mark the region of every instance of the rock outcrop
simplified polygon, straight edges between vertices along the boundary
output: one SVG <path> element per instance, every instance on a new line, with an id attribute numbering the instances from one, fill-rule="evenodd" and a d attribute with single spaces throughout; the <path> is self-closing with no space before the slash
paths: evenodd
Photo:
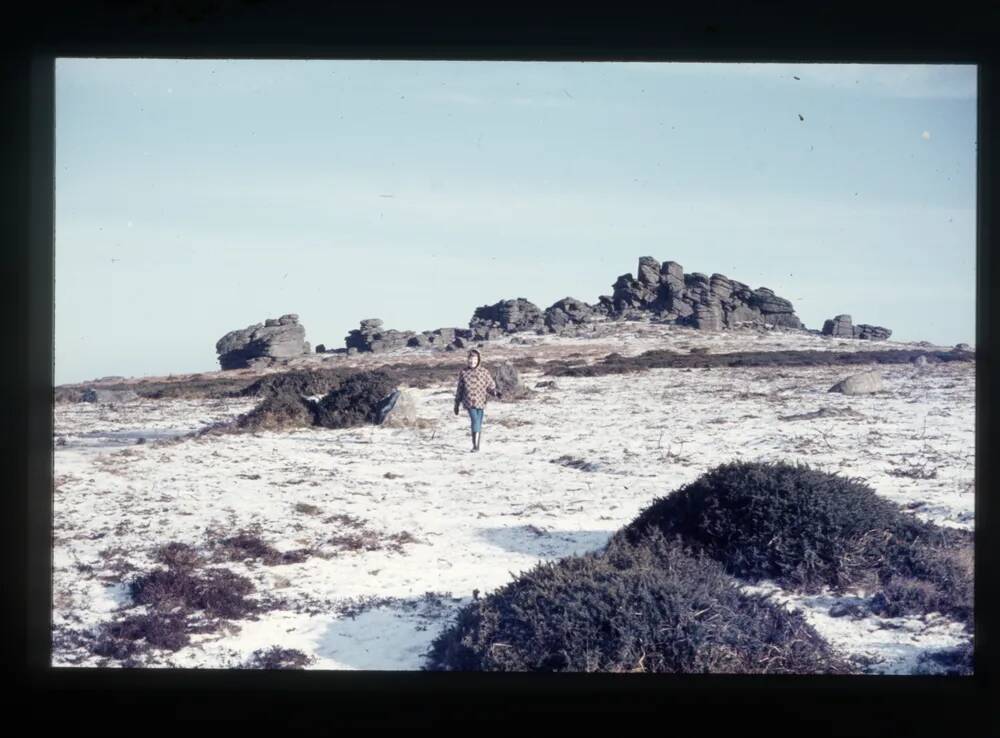
<path id="1" fill-rule="evenodd" d="M 427 348 L 446 349 L 450 346 L 452 350 L 463 347 L 472 334 L 472 330 L 459 328 L 442 328 L 419 332 L 384 329 L 382 321 L 378 319 L 368 319 L 361 322 L 359 329 L 352 330 L 345 340 L 348 353 L 366 352 L 381 353 L 408 347 L 413 348 Z"/>
<path id="2" fill-rule="evenodd" d="M 679 263 L 671 261 L 661 263 L 651 257 L 645 256 L 639 259 L 638 278 L 629 274 L 621 275 L 612 286 L 613 295 L 601 297 L 601 310 L 610 317 L 627 319 L 641 317 L 641 313 L 651 313 L 660 320 L 707 330 L 717 330 L 749 323 L 771 325 L 802 330 L 803 325 L 795 314 L 791 302 L 765 287 L 753 290 L 747 285 L 717 273 L 710 276 L 696 272 L 686 274 Z"/>
<path id="3" fill-rule="evenodd" d="M 298 314 L 287 314 L 275 319 L 268 319 L 263 323 L 257 323 L 246 328 L 229 332 L 216 342 L 216 350 L 221 368 L 225 370 L 243 368 L 257 364 L 264 360 L 293 358 L 310 352 L 309 345 L 305 340 L 305 328 L 298 323 Z"/>
<path id="4" fill-rule="evenodd" d="M 761 287 L 755 290 L 722 274 L 685 273 L 681 265 L 672 261 L 660 262 L 649 255 L 639 258 L 637 275 L 623 274 L 613 283 L 611 295 L 602 295 L 594 305 L 569 297 L 563 298 L 542 312 L 533 304 L 523 298 L 504 301 L 477 309 L 470 323 L 473 340 L 492 340 L 515 332 L 528 331 L 568 334 L 576 333 L 588 323 L 606 320 L 641 320 L 647 317 L 706 330 L 719 330 L 747 324 L 769 325 L 795 329 L 804 329 L 789 300 L 778 296 L 769 288 Z"/>
<path id="5" fill-rule="evenodd" d="M 361 321 L 359 329 L 353 329 L 345 339 L 347 350 L 353 348 L 361 351 L 379 353 L 407 347 L 409 343 L 416 335 L 413 331 L 400 331 L 389 329 L 384 329 L 382 319 L 367 319 Z"/>
<path id="6" fill-rule="evenodd" d="M 841 314 L 825 321 L 822 331 L 822 335 L 829 335 L 835 337 L 869 340 L 887 340 L 892 334 L 891 330 L 884 327 L 865 324 L 853 325 L 851 315 Z"/>
<path id="7" fill-rule="evenodd" d="M 476 308 L 469 325 L 472 340 L 492 340 L 509 333 L 545 329 L 545 320 L 542 311 L 534 304 L 522 297 Z"/>

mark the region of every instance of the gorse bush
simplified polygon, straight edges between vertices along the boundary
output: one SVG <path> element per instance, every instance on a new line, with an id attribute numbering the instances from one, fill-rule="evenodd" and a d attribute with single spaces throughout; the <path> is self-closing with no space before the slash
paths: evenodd
<path id="1" fill-rule="evenodd" d="M 302 669 L 312 661 L 310 657 L 297 649 L 286 649 L 275 645 L 268 649 L 258 649 L 238 668 L 249 669 L 282 669 L 286 670 L 297 669 Z"/>
<path id="2" fill-rule="evenodd" d="M 315 421 L 314 410 L 308 401 L 302 398 L 296 390 L 285 387 L 268 395 L 252 410 L 239 416 L 234 423 L 239 430 L 252 431 L 283 430 L 296 427 L 307 427 L 313 425 Z"/>
<path id="3" fill-rule="evenodd" d="M 653 529 L 666 535 L 679 535 L 691 546 L 722 563 L 730 574 L 754 581 L 767 577 L 787 587 L 811 592 L 827 586 L 839 591 L 849 586 L 881 590 L 886 614 L 938 611 L 950 614 L 972 624 L 972 536 L 968 532 L 944 528 L 917 520 L 861 482 L 811 469 L 803 464 L 738 462 L 722 465 L 651 505 L 612 539 L 638 543 Z"/>
<path id="4" fill-rule="evenodd" d="M 327 428 L 345 428 L 378 422 L 378 410 L 388 396 L 397 389 L 398 379 L 384 371 L 364 371 L 351 374 L 345 377 L 331 373 L 292 373 L 263 378 L 245 390 L 246 395 L 263 395 L 261 402 L 252 410 L 239 416 L 232 426 L 227 425 L 222 430 L 257 431 L 277 430 L 318 425 Z M 318 394 L 317 389 L 332 387 L 317 404 L 309 401 L 302 395 Z"/>
<path id="5" fill-rule="evenodd" d="M 620 542 L 609 550 L 542 564 L 482 600 L 476 600 L 459 612 L 456 623 L 433 642 L 426 668 L 430 670 L 667 672 L 766 673 L 844 673 L 852 670 L 798 614 L 791 613 L 762 596 L 744 594 L 718 563 L 692 554 L 679 543 L 652 532 L 639 547 Z"/>
<path id="6" fill-rule="evenodd" d="M 134 602 L 162 612 L 178 611 L 184 613 L 194 610 L 202 611 L 208 616 L 222 618 L 239 619 L 257 611 L 258 607 L 256 602 L 246 597 L 255 590 L 250 580 L 223 568 L 210 568 L 197 572 L 184 568 L 166 569 L 157 569 L 133 579 L 129 584 L 129 592 Z"/>
<path id="7" fill-rule="evenodd" d="M 397 389 L 397 381 L 384 371 L 359 372 L 348 377 L 338 386 L 321 399 L 315 409 L 315 421 L 318 425 L 329 428 L 345 428 L 377 422 L 380 404 Z"/>
<path id="8" fill-rule="evenodd" d="M 316 395 L 323 395 L 339 385 L 342 380 L 351 372 L 347 369 L 318 369 L 311 371 L 298 371 L 270 374 L 259 379 L 234 394 L 244 397 L 248 396 L 253 397 L 284 393 L 290 391 L 296 394 L 309 396 Z"/>
<path id="9" fill-rule="evenodd" d="M 187 645 L 190 641 L 184 615 L 153 613 L 129 616 L 119 621 L 101 624 L 95 641 L 91 646 L 92 652 L 97 655 L 123 660 L 128 660 L 153 648 L 175 651 Z"/>

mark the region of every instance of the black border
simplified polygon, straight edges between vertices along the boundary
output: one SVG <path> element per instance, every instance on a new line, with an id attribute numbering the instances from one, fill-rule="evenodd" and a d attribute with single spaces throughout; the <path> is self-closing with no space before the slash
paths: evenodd
<path id="1" fill-rule="evenodd" d="M 15 335 L 4 343 L 5 450 L 10 450 L 3 539 L 11 569 L 5 579 L 6 612 L 15 616 L 5 632 L 4 664 L 14 671 L 33 719 L 143 730 L 150 723 L 220 719 L 275 720 L 291 727 L 347 723 L 349 718 L 410 724 L 435 718 L 514 717 L 552 717 L 565 724 L 577 715 L 591 724 L 617 709 L 616 726 L 629 717 L 663 710 L 664 730 L 766 727 L 772 733 L 789 727 L 835 735 L 1000 735 L 986 692 L 995 684 L 994 602 L 996 573 L 995 506 L 990 499 L 996 442 L 994 414 L 997 311 L 993 181 L 998 170 L 996 139 L 998 12 L 953 2 L 946 6 L 844 2 L 824 6 L 776 1 L 690 7 L 675 5 L 628 9 L 625 5 L 529 4 L 435 6 L 401 2 L 336 3 L 265 0 L 107 0 L 61 4 L 39 2 L 22 8 L 23 23 L 8 17 L 2 37 L 4 91 L 9 99 L 0 116 L 4 145 L 0 169 L 8 251 L 2 293 Z M 976 632 L 977 672 L 973 678 L 861 677 L 629 677 L 606 675 L 475 675 L 394 673 L 66 670 L 49 668 L 49 575 L 51 502 L 54 95 L 54 56 L 274 57 L 731 61 L 954 62 L 979 64 L 977 320 Z"/>

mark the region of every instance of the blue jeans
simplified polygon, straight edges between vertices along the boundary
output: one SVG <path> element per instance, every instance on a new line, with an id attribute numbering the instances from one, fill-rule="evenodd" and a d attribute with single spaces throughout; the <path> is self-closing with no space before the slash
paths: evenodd
<path id="1" fill-rule="evenodd" d="M 482 431 L 481 430 L 484 412 L 484 408 L 470 408 L 468 411 L 471 421 L 471 432 L 477 433 Z"/>

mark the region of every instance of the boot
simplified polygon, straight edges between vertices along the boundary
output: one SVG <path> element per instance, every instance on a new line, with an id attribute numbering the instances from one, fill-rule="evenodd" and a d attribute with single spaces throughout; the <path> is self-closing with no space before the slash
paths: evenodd
<path id="1" fill-rule="evenodd" d="M 473 445 L 474 443 L 473 451 L 479 451 L 480 445 L 481 432 L 473 433 Z"/>

